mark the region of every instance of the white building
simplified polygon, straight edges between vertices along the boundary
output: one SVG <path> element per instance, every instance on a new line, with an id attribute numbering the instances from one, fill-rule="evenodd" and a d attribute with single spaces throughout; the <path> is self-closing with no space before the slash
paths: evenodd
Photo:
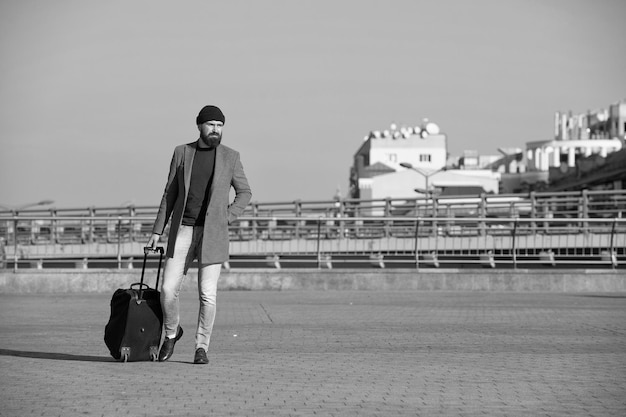
<path id="1" fill-rule="evenodd" d="M 542 190 L 552 181 L 550 172 L 558 171 L 560 175 L 575 175 L 577 166 L 582 160 L 594 157 L 606 158 L 609 154 L 619 151 L 624 147 L 624 141 L 626 137 L 626 101 L 621 101 L 604 108 L 577 114 L 556 112 L 554 123 L 554 138 L 550 140 L 535 141 L 527 142 L 525 151 L 520 155 L 523 168 L 517 173 L 512 172 L 503 176 L 503 192 L 510 192 L 527 191 L 531 189 Z"/>
<path id="2" fill-rule="evenodd" d="M 604 158 L 609 154 L 622 149 L 626 126 L 626 102 L 622 101 L 611 105 L 609 107 L 575 115 L 557 112 L 555 116 L 554 133 L 554 139 L 547 141 L 528 142 L 526 146 L 526 152 L 524 156 L 528 170 L 535 171 L 548 171 L 550 167 L 559 168 L 563 165 L 572 168 L 576 166 L 576 160 L 580 157 L 587 157 L 596 154 Z"/>
<path id="3" fill-rule="evenodd" d="M 469 170 L 448 168 L 446 164 L 448 160 L 447 137 L 436 124 L 424 120 L 421 125 L 409 127 L 392 124 L 389 129 L 370 132 L 355 155 L 350 177 L 351 197 L 363 199 L 404 198 L 412 198 L 447 187 L 481 187 L 485 192 L 497 193 L 499 188 L 499 174 L 490 170 L 473 169 Z"/>

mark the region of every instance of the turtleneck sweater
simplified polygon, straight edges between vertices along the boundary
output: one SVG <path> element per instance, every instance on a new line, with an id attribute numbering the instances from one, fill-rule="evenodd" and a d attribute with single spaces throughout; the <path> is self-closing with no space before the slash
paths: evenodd
<path id="1" fill-rule="evenodd" d="M 215 163 L 216 147 L 208 148 L 199 140 L 196 146 L 196 150 L 193 162 L 189 190 L 182 221 L 182 225 L 195 226 L 199 226 L 204 225 L 205 218 L 209 200 L 210 189 L 212 182 Z"/>

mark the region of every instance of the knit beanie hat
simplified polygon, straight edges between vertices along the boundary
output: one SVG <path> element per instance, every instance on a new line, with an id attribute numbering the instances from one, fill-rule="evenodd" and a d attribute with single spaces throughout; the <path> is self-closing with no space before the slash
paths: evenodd
<path id="1" fill-rule="evenodd" d="M 220 121 L 225 124 L 225 117 L 221 110 L 217 107 L 212 105 L 208 105 L 202 108 L 196 119 L 196 124 L 199 125 L 211 120 Z"/>

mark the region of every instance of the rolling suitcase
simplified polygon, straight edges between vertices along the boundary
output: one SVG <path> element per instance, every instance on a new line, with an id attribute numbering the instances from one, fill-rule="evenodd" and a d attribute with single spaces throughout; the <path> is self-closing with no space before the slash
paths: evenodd
<path id="1" fill-rule="evenodd" d="M 141 282 L 132 284 L 129 289 L 119 289 L 115 291 L 110 302 L 111 312 L 109 321 L 105 327 L 104 340 L 113 358 L 124 361 L 157 361 L 162 330 L 163 316 L 158 287 L 164 251 L 162 246 L 155 249 L 145 247 L 141 278 Z M 148 253 L 154 251 L 159 252 L 159 261 L 156 282 L 154 289 L 144 283 L 144 278 Z"/>

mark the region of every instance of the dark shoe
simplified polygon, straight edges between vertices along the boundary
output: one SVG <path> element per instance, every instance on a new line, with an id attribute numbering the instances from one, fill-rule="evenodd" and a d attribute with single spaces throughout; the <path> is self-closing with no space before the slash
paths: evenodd
<path id="1" fill-rule="evenodd" d="M 206 351 L 202 348 L 198 348 L 195 353 L 194 360 L 194 364 L 208 364 L 209 362 L 208 357 L 207 359 Z"/>
<path id="2" fill-rule="evenodd" d="M 179 325 L 176 336 L 173 338 L 168 338 L 166 337 L 160 350 L 159 355 L 159 361 L 167 361 L 172 355 L 174 351 L 174 347 L 176 342 L 182 337 L 183 333 L 183 329 Z"/>

